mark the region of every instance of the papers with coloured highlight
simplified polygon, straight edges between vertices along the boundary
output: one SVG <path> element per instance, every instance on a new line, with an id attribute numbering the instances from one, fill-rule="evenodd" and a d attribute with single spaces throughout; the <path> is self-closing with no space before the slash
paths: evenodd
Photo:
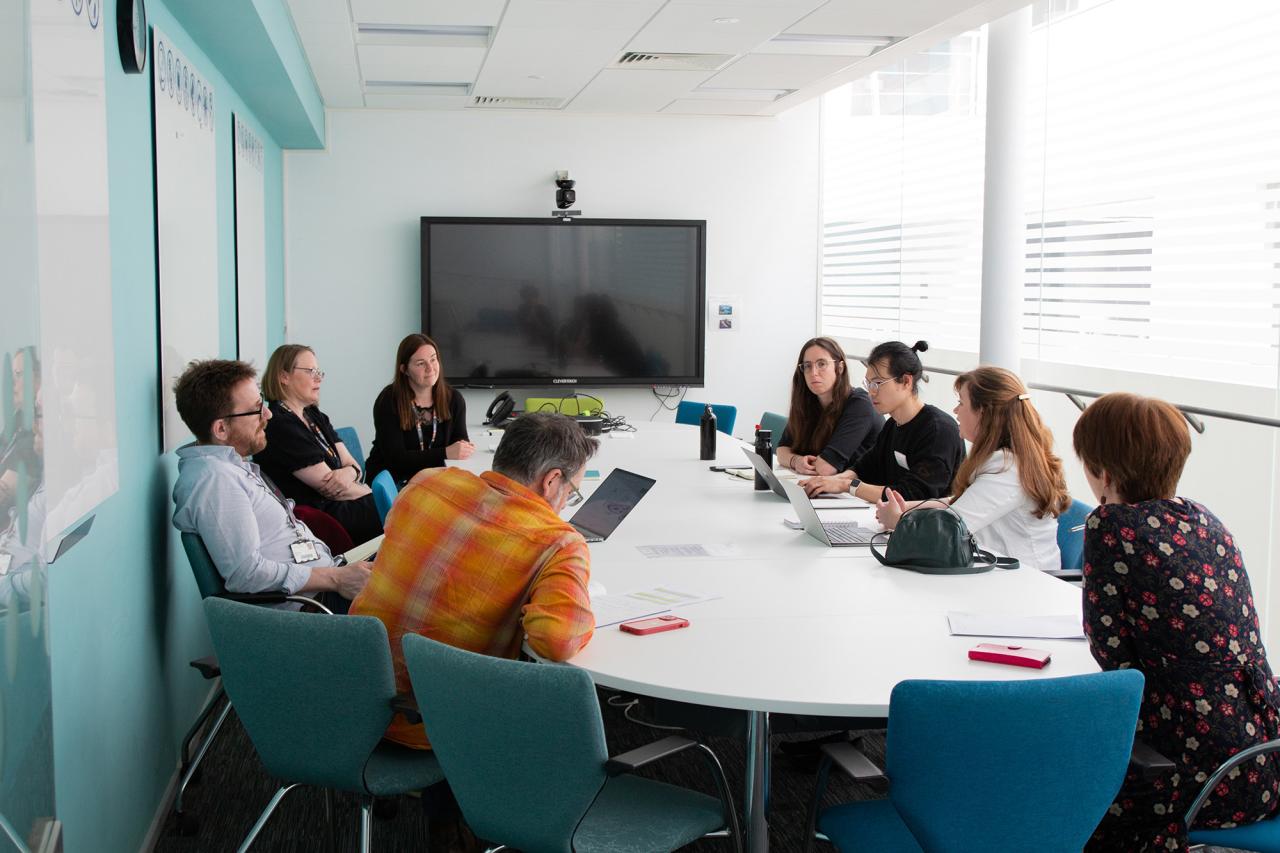
<path id="1" fill-rule="evenodd" d="M 947 616 L 951 635 L 964 636 L 1050 639 L 1084 639 L 1082 619 L 1080 613 L 1056 615 L 1023 615 L 977 614 L 952 611 Z"/>
<path id="2" fill-rule="evenodd" d="M 636 546 L 638 551 L 647 558 L 719 557 L 736 557 L 741 556 L 741 550 L 738 546 L 731 544 L 659 544 L 657 545 L 642 545 Z"/>
<path id="3" fill-rule="evenodd" d="M 591 603 L 597 629 L 622 622 L 668 612 L 676 608 L 682 609 L 718 597 L 700 593 L 686 588 L 667 585 L 663 585 L 616 595 L 592 596 Z"/>

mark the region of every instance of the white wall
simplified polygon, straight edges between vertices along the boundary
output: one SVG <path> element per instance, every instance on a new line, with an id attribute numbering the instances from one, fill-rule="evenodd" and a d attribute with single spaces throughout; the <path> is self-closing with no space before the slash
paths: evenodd
<path id="1" fill-rule="evenodd" d="M 742 333 L 708 332 L 705 389 L 690 389 L 689 398 L 738 405 L 737 435 L 748 435 L 762 410 L 785 411 L 796 350 L 814 331 L 818 235 L 818 106 L 816 100 L 776 118 L 616 117 L 471 112 L 329 111 L 326 150 L 285 153 L 286 318 L 288 340 L 313 345 L 326 372 L 321 405 L 337 425 L 355 424 L 367 448 L 372 439 L 371 404 L 392 375 L 396 343 L 420 326 L 419 216 L 549 216 L 554 204 L 553 172 L 567 168 L 577 183 L 579 207 L 587 217 L 707 219 L 707 293 L 741 296 Z M 609 411 L 646 421 L 658 407 L 648 389 L 598 390 Z M 467 392 L 470 421 L 482 414 L 494 392 Z"/>

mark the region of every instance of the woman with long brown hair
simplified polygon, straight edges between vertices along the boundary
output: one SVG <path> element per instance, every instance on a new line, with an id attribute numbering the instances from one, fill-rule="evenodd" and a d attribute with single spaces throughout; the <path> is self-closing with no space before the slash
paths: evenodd
<path id="1" fill-rule="evenodd" d="M 883 424 L 883 418 L 876 413 L 864 389 L 852 390 L 845 353 L 836 341 L 828 337 L 815 337 L 801 347 L 796 371 L 793 375 L 789 416 L 781 437 L 775 437 L 780 465 L 802 475 L 833 475 L 848 468 L 873 445 Z"/>
<path id="2" fill-rule="evenodd" d="M 1060 569 L 1056 517 L 1068 509 L 1071 502 L 1060 458 L 1053 453 L 1053 435 L 1034 408 L 1024 383 L 1012 372 L 1002 368 L 983 366 L 958 376 L 954 384 L 958 399 L 955 411 L 961 437 L 971 443 L 971 450 L 956 470 L 949 498 L 942 499 L 956 510 L 984 549 L 1019 559 L 1022 564 L 1042 570 Z M 893 528 L 904 511 L 925 502 L 905 500 L 892 489 L 877 507 L 877 518 L 888 530 Z"/>
<path id="3" fill-rule="evenodd" d="M 405 482 L 422 469 L 445 466 L 445 459 L 467 459 L 475 451 L 466 429 L 465 402 L 461 394 L 449 385 L 444 377 L 437 344 L 426 335 L 415 333 L 405 337 L 397 347 L 396 367 L 392 382 L 381 391 L 373 406 L 375 437 L 367 462 L 370 479 L 382 470 L 388 469 L 397 483 Z"/>

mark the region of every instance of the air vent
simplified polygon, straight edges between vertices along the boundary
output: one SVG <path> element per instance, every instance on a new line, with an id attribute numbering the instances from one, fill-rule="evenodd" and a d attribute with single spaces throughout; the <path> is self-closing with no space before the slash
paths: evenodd
<path id="1" fill-rule="evenodd" d="M 691 70 L 716 71 L 733 59 L 735 55 L 718 54 L 625 52 L 609 67 L 627 69 L 660 70 Z"/>
<path id="2" fill-rule="evenodd" d="M 474 96 L 471 106 L 475 108 L 516 109 L 558 109 L 563 105 L 564 99 L 556 98 L 536 97 Z"/>

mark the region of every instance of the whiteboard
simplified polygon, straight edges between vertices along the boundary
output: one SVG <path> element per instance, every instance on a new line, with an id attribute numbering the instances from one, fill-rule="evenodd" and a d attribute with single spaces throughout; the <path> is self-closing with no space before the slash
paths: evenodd
<path id="1" fill-rule="evenodd" d="M 189 361 L 219 356 L 219 327 L 214 90 L 163 33 L 155 28 L 153 57 L 153 107 L 155 134 L 156 202 L 159 270 L 160 365 L 163 405 L 163 450 L 169 452 L 191 439 L 177 412 L 171 385 Z"/>
<path id="2" fill-rule="evenodd" d="M 104 32 L 99 5 L 31 0 L 32 113 L 35 172 L 37 266 L 40 297 L 40 346 L 46 542 L 53 539 L 118 489 L 108 178 Z"/>
<path id="3" fill-rule="evenodd" d="M 233 114 L 235 193 L 235 225 L 238 358 L 253 363 L 261 373 L 267 358 L 265 227 L 265 181 L 263 144 L 255 133 Z"/>

